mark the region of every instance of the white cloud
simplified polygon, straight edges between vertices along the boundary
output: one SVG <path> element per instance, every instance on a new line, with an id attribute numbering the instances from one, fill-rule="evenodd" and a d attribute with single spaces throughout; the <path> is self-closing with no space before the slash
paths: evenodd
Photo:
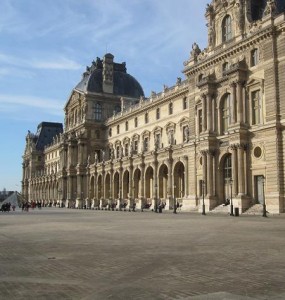
<path id="1" fill-rule="evenodd" d="M 60 101 L 31 96 L 19 95 L 0 94 L 0 104 L 2 108 L 5 107 L 8 109 L 11 107 L 19 109 L 24 108 L 29 108 L 44 109 L 48 112 L 53 114 L 58 112 L 62 110 L 63 106 L 63 105 Z"/>
<path id="2" fill-rule="evenodd" d="M 45 69 L 68 70 L 77 70 L 82 69 L 82 65 L 81 65 L 74 61 L 65 57 L 61 56 L 60 56 L 53 58 L 42 59 L 26 57 L 25 58 L 21 58 L 3 53 L 0 53 L 0 62 L 7 65 L 16 66 L 22 68 L 41 69 Z M 1 71 L 0 74 L 1 76 Z"/>

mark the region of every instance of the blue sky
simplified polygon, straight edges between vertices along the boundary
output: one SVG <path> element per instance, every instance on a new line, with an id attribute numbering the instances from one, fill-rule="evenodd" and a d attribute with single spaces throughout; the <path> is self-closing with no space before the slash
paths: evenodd
<path id="1" fill-rule="evenodd" d="M 116 62 L 126 62 L 128 72 L 140 82 L 147 97 L 152 90 L 158 92 L 162 90 L 164 84 L 171 86 L 175 84 L 176 78 L 182 76 L 183 62 L 188 59 L 193 42 L 197 42 L 202 50 L 206 46 L 207 36 L 206 21 L 204 17 L 206 4 L 211 0 L 44 0 L 1 0 L 0 21 L 0 128 L 1 136 L 0 159 L 0 190 L 20 190 L 22 171 L 22 159 L 27 131 L 36 132 L 37 125 L 43 121 L 63 122 L 63 108 L 73 88 L 80 80 L 86 66 L 98 56 L 102 58 L 107 51 L 113 54 Z"/>

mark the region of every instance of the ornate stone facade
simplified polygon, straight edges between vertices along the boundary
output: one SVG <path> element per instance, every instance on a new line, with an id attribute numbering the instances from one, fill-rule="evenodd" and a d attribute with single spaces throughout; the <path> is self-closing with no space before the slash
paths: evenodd
<path id="1" fill-rule="evenodd" d="M 90 208 L 121 205 L 127 208 L 136 203 L 137 207 L 153 207 L 163 202 L 166 209 L 172 209 L 176 200 L 181 204 L 183 210 L 201 209 L 203 196 L 206 210 L 212 210 L 232 195 L 233 205 L 243 212 L 253 205 L 266 201 L 268 211 L 274 213 L 284 212 L 284 159 L 285 75 L 285 6 L 282 1 L 214 0 L 206 9 L 206 18 L 208 22 L 208 47 L 203 50 L 194 42 L 189 60 L 184 63 L 185 80 L 178 79 L 173 87 L 165 87 L 161 93 L 152 92 L 150 98 L 145 98 L 139 83 L 126 72 L 125 64 L 115 64 L 111 54 L 99 59 L 86 69 L 82 80 L 73 91 L 65 107 L 65 117 L 64 132 L 54 137 L 52 144 L 45 145 L 40 163 L 34 163 L 38 149 L 31 147 L 24 155 L 23 193 L 27 199 L 58 203 L 62 205 Z"/>

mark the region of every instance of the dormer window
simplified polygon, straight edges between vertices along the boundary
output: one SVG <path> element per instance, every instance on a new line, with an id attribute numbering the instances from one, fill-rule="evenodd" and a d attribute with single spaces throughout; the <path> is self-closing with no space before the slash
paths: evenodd
<path id="1" fill-rule="evenodd" d="M 229 70 L 229 63 L 227 62 L 225 62 L 222 66 L 223 73 Z"/>
<path id="2" fill-rule="evenodd" d="M 259 61 L 259 53 L 258 49 L 253 49 L 251 52 L 251 65 L 252 67 L 258 65 Z"/>
<path id="3" fill-rule="evenodd" d="M 173 103 L 169 103 L 169 108 L 168 106 L 169 111 L 169 115 L 172 115 L 173 113 Z"/>
<path id="4" fill-rule="evenodd" d="M 232 37 L 232 20 L 230 16 L 228 15 L 223 19 L 222 26 L 222 41 L 225 42 L 229 41 Z"/>
<path id="5" fill-rule="evenodd" d="M 200 74 L 198 77 L 198 83 L 202 82 L 203 81 L 205 77 L 204 74 Z"/>
<path id="6" fill-rule="evenodd" d="M 102 118 L 102 106 L 101 104 L 97 102 L 96 104 L 95 102 L 94 110 L 94 114 L 95 120 L 100 121 Z"/>
<path id="7" fill-rule="evenodd" d="M 146 113 L 145 116 L 145 123 L 147 124 L 149 121 L 148 113 Z"/>

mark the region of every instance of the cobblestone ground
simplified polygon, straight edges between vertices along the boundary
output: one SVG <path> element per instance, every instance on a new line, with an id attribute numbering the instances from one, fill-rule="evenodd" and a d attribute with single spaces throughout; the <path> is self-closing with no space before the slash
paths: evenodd
<path id="1" fill-rule="evenodd" d="M 268 218 L 257 216 L 249 216 L 231 217 L 227 215 L 211 215 L 203 216 L 193 213 L 180 213 L 176 215 L 171 213 L 97 211 L 44 208 L 28 212 L 19 211 L 0 214 L 0 299 L 126 299 L 193 299 L 197 300 L 210 299 L 285 299 L 285 216 L 275 216 Z"/>

